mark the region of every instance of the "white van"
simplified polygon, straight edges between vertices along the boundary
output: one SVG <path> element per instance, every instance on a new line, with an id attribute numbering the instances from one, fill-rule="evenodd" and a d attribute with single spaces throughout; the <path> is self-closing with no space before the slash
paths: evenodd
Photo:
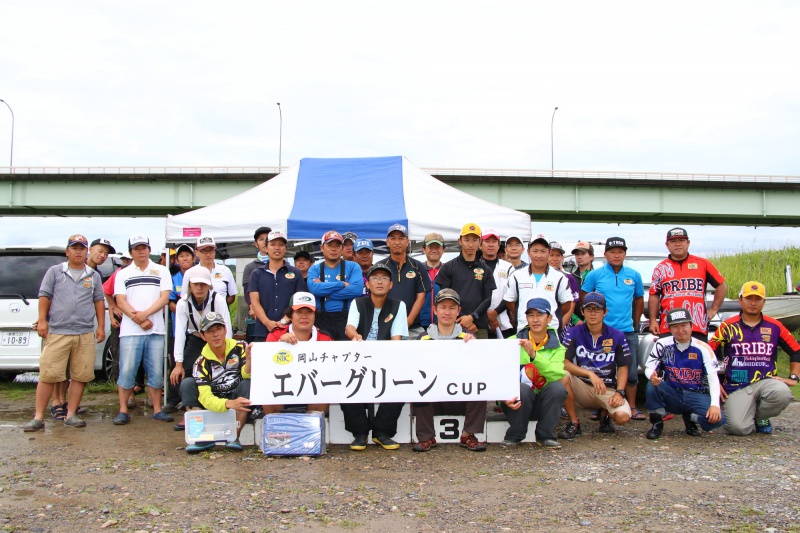
<path id="1" fill-rule="evenodd" d="M 31 326 L 38 320 L 38 292 L 46 270 L 52 266 L 66 261 L 65 248 L 56 246 L 47 247 L 19 245 L 0 247 L 0 272 L 4 272 L 0 279 L 0 379 L 11 380 L 18 374 L 28 372 L 37 372 L 39 368 L 39 359 L 42 347 L 42 340 Z M 95 374 L 97 379 L 115 379 L 118 371 L 117 355 L 118 337 L 110 337 L 110 321 L 106 318 L 106 340 L 96 346 Z M 115 259 L 109 258 L 101 269 L 104 277 L 114 269 Z"/>

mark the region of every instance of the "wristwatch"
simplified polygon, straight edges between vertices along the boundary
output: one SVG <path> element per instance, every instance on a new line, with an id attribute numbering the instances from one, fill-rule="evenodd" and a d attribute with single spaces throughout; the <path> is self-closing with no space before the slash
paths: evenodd
<path id="1" fill-rule="evenodd" d="M 621 397 L 626 398 L 626 391 L 623 389 L 616 389 L 616 393 L 620 394 Z"/>
<path id="2" fill-rule="evenodd" d="M 799 383 L 800 383 L 800 377 L 799 377 L 795 374 L 791 374 L 787 379 L 794 380 Z"/>
<path id="3" fill-rule="evenodd" d="M 280 320 L 280 324 L 282 325 L 286 325 L 287 323 L 285 318 L 283 318 Z"/>

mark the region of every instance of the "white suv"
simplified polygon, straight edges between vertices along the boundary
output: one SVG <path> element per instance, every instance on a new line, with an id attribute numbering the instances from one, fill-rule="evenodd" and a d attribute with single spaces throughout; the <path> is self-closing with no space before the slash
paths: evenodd
<path id="1" fill-rule="evenodd" d="M 20 245 L 0 247 L 0 270 L 3 274 L 0 278 L 0 379 L 13 379 L 17 374 L 38 371 L 42 342 L 32 324 L 38 320 L 38 292 L 45 272 L 52 266 L 66 261 L 65 248 L 56 246 L 49 247 Z M 110 322 L 106 317 L 106 336 L 108 340 L 96 345 L 95 372 L 97 379 L 115 379 L 117 370 L 115 364 L 117 360 L 116 349 L 119 340 L 110 335 Z M 114 259 L 109 258 L 101 269 L 104 276 L 114 270 Z"/>

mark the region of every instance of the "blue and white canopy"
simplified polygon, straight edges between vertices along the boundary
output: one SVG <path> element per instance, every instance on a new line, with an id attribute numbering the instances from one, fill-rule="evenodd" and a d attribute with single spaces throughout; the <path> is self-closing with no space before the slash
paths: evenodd
<path id="1" fill-rule="evenodd" d="M 462 226 L 469 222 L 497 230 L 502 236 L 515 235 L 528 241 L 531 231 L 529 214 L 492 204 L 451 187 L 415 167 L 403 156 L 368 158 L 306 158 L 268 181 L 236 196 L 200 209 L 167 218 L 166 239 L 168 243 L 193 242 L 199 236 L 211 236 L 219 243 L 252 243 L 254 230 L 261 226 L 285 230 L 290 240 L 319 240 L 327 230 L 351 231 L 363 238 L 384 239 L 389 226 L 398 223 L 407 226 L 411 241 L 420 241 L 430 232 L 440 232 L 448 242 L 457 240 Z"/>

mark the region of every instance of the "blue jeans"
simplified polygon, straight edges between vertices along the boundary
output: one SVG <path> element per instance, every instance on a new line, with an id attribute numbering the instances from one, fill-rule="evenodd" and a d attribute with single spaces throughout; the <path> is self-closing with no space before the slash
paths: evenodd
<path id="1" fill-rule="evenodd" d="M 163 367 L 165 343 L 165 335 L 157 334 L 137 335 L 120 337 L 119 354 L 119 376 L 116 384 L 124 389 L 133 389 L 135 382 L 136 371 L 143 361 L 144 367 L 147 378 L 147 386 L 157 390 L 163 387 Z"/>
<path id="2" fill-rule="evenodd" d="M 639 341 L 639 335 L 634 331 L 624 333 L 629 346 L 631 356 L 631 360 L 628 366 L 628 370 L 627 385 L 638 385 L 638 369 L 639 359 L 638 355 Z"/>
<path id="3" fill-rule="evenodd" d="M 706 414 L 711 404 L 711 399 L 709 394 L 673 388 L 663 381 L 658 386 L 654 386 L 652 382 L 648 382 L 646 392 L 646 409 L 650 411 L 661 409 L 673 414 L 694 413 L 698 414 L 700 427 L 706 432 L 722 426 L 726 423 L 726 417 L 721 411 L 721 419 L 715 424 L 710 423 L 706 418 Z"/>

